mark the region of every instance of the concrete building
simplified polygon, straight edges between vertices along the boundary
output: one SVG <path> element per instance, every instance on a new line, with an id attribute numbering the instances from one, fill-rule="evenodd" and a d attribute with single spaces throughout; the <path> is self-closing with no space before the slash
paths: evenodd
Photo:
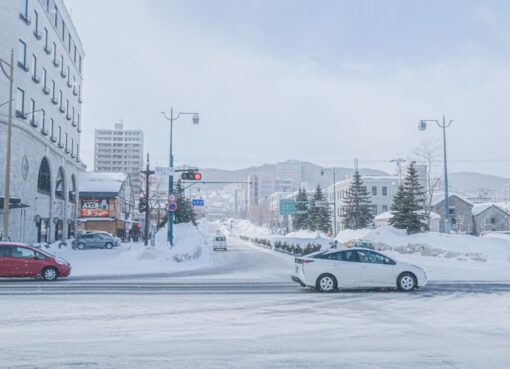
<path id="1" fill-rule="evenodd" d="M 275 183 L 275 192 L 293 192 L 299 190 L 300 187 L 304 185 L 304 166 L 302 162 L 297 161 L 293 160 L 282 162 L 276 164 Z"/>
<path id="2" fill-rule="evenodd" d="M 139 224 L 133 221 L 135 202 L 129 175 L 121 173 L 116 173 L 84 172 L 82 175 L 80 189 L 80 216 L 79 218 L 80 230 L 87 231 L 105 231 L 122 239 L 126 239 L 130 236 L 137 238 L 140 228 Z"/>
<path id="3" fill-rule="evenodd" d="M 10 187 L 13 208 L 9 213 L 9 237 L 13 240 L 25 242 L 51 242 L 74 234 L 77 216 L 79 173 L 84 167 L 80 160 L 82 69 L 85 54 L 78 34 L 62 0 L 1 0 L 0 5 L 0 58 L 8 62 L 10 58 L 10 50 L 14 49 L 14 98 Z M 3 205 L 6 157 L 9 81 L 0 72 L 0 201 Z M 3 209 L 0 209 L 0 228 L 3 221 Z"/>
<path id="4" fill-rule="evenodd" d="M 362 176 L 363 183 L 371 197 L 371 209 L 374 216 L 387 212 L 391 209 L 394 195 L 398 191 L 399 181 L 399 176 Z M 348 191 L 352 182 L 352 178 L 349 178 L 336 183 L 337 217 L 337 230 L 343 230 L 342 218 L 344 213 L 345 203 L 348 196 Z M 328 202 L 332 204 L 334 201 L 334 186 L 332 185 L 325 190 Z M 334 219 L 333 207 L 331 204 L 332 214 L 332 224 Z"/>
<path id="5" fill-rule="evenodd" d="M 95 136 L 94 171 L 99 172 L 126 173 L 131 177 L 131 181 L 134 193 L 139 194 L 141 187 L 141 176 L 140 172 L 143 168 L 144 135 L 142 130 L 136 130 L 124 129 L 123 123 L 118 123 L 114 125 L 114 129 L 95 129 Z"/>

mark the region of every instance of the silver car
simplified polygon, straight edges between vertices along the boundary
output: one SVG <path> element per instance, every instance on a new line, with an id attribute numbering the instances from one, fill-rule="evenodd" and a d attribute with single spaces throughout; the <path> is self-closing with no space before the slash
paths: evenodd
<path id="1" fill-rule="evenodd" d="M 100 248 L 111 249 L 114 247 L 119 246 L 119 241 L 109 235 L 105 233 L 86 233 L 78 236 L 76 240 L 73 243 L 73 248 L 81 250 L 89 248 Z"/>

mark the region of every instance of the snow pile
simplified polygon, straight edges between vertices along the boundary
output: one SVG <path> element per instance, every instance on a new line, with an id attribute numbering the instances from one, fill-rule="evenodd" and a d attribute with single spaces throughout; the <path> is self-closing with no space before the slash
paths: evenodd
<path id="1" fill-rule="evenodd" d="M 237 220 L 235 226 L 236 228 L 239 232 L 241 234 L 247 235 L 251 237 L 261 237 L 268 236 L 272 234 L 271 230 L 265 227 L 259 226 L 258 226 L 247 220 Z"/>
<path id="2" fill-rule="evenodd" d="M 327 238 L 327 235 L 324 233 L 319 231 L 299 230 L 297 231 L 288 233 L 285 237 L 292 238 L 301 238 L 312 239 L 323 238 Z"/>
<path id="3" fill-rule="evenodd" d="M 336 239 L 340 242 L 344 242 L 354 239 L 361 239 L 371 241 L 375 244 L 376 248 L 399 260 L 411 262 L 424 268 L 428 272 L 430 279 L 481 280 L 510 280 L 510 240 L 493 237 L 477 237 L 468 235 L 446 234 L 431 232 L 407 235 L 405 230 L 400 230 L 390 227 L 383 227 L 375 229 L 354 230 L 341 231 Z"/>
<path id="4" fill-rule="evenodd" d="M 212 246 L 206 237 L 198 228 L 188 224 L 179 224 L 174 226 L 174 247 L 170 248 L 166 241 L 167 227 L 160 230 L 156 236 L 156 245 L 148 248 L 141 243 L 130 243 L 124 244 L 111 250 L 99 249 L 74 250 L 70 247 L 60 248 L 55 243 L 49 251 L 67 260 L 72 264 L 72 276 L 113 275 L 147 274 L 158 273 L 172 273 L 178 271 L 197 269 L 209 266 L 211 261 Z"/>

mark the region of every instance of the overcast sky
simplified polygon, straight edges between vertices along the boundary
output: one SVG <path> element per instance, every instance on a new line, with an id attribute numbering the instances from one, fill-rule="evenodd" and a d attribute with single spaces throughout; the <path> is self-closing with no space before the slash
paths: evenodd
<path id="1" fill-rule="evenodd" d="M 510 177 L 510 154 L 506 150 L 510 136 L 510 62 L 510 23 L 506 17 L 510 12 L 509 1 L 431 0 L 427 1 L 387 0 L 332 1 L 302 0 L 66 0 L 85 48 L 82 156 L 89 166 L 93 166 L 93 132 L 95 128 L 108 127 L 123 119 L 127 128 L 143 128 L 146 148 L 160 164 L 168 160 L 168 123 L 159 113 L 173 105 L 176 111 L 199 111 L 201 123 L 194 127 L 189 117 L 178 120 L 175 129 L 175 155 L 178 163 L 230 169 L 289 159 L 307 160 L 326 165 L 352 166 L 353 157 L 358 157 L 362 166 L 391 170 L 387 162 L 399 154 L 405 158 L 424 137 L 441 139 L 440 130 L 432 125 L 427 132 L 418 132 L 417 125 L 420 118 L 440 119 L 443 113 L 455 122 L 448 130 L 451 171 L 473 170 Z"/>

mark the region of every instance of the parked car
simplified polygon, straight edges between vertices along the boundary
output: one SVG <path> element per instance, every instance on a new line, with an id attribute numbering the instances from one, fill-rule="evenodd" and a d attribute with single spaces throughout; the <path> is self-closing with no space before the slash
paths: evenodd
<path id="1" fill-rule="evenodd" d="M 0 242 L 0 277 L 20 277 L 41 278 L 48 281 L 52 281 L 60 277 L 66 277 L 70 275 L 71 269 L 71 265 L 65 260 L 59 257 L 56 257 L 48 253 L 25 244 Z"/>
<path id="2" fill-rule="evenodd" d="M 340 251 L 334 250 L 323 252 L 319 252 L 295 259 L 295 272 L 292 276 L 292 280 L 304 287 L 311 287 L 324 292 L 332 292 L 339 289 L 375 288 L 396 288 L 402 291 L 409 292 L 427 284 L 427 277 L 425 272 L 420 268 L 411 264 L 397 261 L 381 253 L 363 248 L 352 248 Z"/>
<path id="3" fill-rule="evenodd" d="M 106 233 L 83 233 L 78 236 L 73 242 L 73 248 L 81 250 L 91 248 L 99 248 L 112 249 L 112 248 L 120 245 L 119 241 Z"/>
<path id="4" fill-rule="evenodd" d="M 213 239 L 213 249 L 214 251 L 221 250 L 227 251 L 227 241 L 226 236 L 221 234 L 217 234 Z"/>
<path id="5" fill-rule="evenodd" d="M 118 244 L 121 244 L 122 242 L 121 238 L 114 236 L 110 233 L 105 231 L 86 231 L 82 233 L 85 234 L 96 234 L 96 233 L 100 234 L 104 234 L 113 238 L 116 240 Z"/>

